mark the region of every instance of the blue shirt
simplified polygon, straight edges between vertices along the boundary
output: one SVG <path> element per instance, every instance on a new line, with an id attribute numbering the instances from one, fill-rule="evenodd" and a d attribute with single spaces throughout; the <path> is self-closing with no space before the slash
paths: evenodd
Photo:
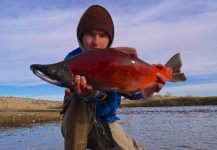
<path id="1" fill-rule="evenodd" d="M 112 122 L 119 119 L 116 115 L 117 108 L 120 106 L 121 101 L 121 97 L 123 96 L 129 99 L 136 100 L 138 100 L 144 97 L 142 95 L 141 93 L 129 95 L 117 92 L 107 92 L 107 96 L 106 96 L 105 100 L 98 100 L 98 95 L 96 98 L 92 99 L 89 101 L 87 102 L 94 102 L 96 106 L 96 119 L 99 120 L 100 120 L 100 117 L 106 116 L 108 122 Z M 64 60 L 71 58 L 83 52 L 81 49 L 82 48 L 78 48 L 72 51 L 66 56 Z"/>

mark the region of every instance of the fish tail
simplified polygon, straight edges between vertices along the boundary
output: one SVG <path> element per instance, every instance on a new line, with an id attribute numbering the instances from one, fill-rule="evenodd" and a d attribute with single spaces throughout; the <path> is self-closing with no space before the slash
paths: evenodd
<path id="1" fill-rule="evenodd" d="M 165 65 L 167 67 L 171 67 L 173 71 L 173 73 L 172 78 L 168 81 L 175 82 L 182 82 L 187 80 L 186 76 L 185 75 L 181 70 L 182 63 L 180 55 L 180 53 L 178 53 L 174 55 Z"/>

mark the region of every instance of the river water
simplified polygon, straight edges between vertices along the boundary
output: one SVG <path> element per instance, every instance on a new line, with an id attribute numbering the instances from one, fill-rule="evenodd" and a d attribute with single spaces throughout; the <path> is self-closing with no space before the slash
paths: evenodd
<path id="1" fill-rule="evenodd" d="M 148 150 L 217 150 L 217 106 L 192 106 L 190 107 L 154 107 L 146 108 L 142 107 L 134 108 L 120 108 L 118 111 L 118 115 L 121 119 L 120 122 L 126 133 L 135 138 L 139 142 Z M 26 128 L 8 129 L 0 128 L 0 150 L 59 150 L 63 149 L 63 139 L 60 130 L 60 123 L 54 123 L 50 124 L 36 125 L 32 127 Z"/>

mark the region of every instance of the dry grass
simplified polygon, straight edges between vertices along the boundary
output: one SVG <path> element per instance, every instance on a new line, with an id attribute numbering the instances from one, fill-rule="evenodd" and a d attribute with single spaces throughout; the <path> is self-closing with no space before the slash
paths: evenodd
<path id="1" fill-rule="evenodd" d="M 0 111 L 7 111 L 24 110 L 39 110 L 50 109 L 54 109 L 61 108 L 62 102 L 58 101 L 41 100 L 37 100 L 28 98 L 10 97 L 0 97 Z"/>
<path id="2" fill-rule="evenodd" d="M 122 100 L 121 107 L 156 107 L 173 106 L 195 106 L 212 105 L 217 105 L 217 96 L 203 97 L 199 97 L 185 96 L 181 97 L 169 96 L 153 96 L 146 100 L 135 101 L 124 99 Z"/>
<path id="3" fill-rule="evenodd" d="M 11 97 L 0 97 L 0 126 L 4 126 L 8 127 L 15 126 L 24 126 L 33 124 L 38 123 L 56 121 L 60 121 L 62 117 L 60 113 L 62 106 L 62 102 L 58 101 L 53 101 L 37 100 L 25 98 Z M 131 100 L 123 99 L 121 103 L 121 107 L 153 107 L 174 106 L 187 106 L 210 105 L 217 105 L 217 96 L 215 97 L 194 97 L 190 96 L 180 97 L 168 96 L 155 95 L 157 96 L 153 96 L 146 100 L 135 101 Z"/>
<path id="4" fill-rule="evenodd" d="M 27 98 L 9 97 L 0 97 L 0 104 L 1 102 L 0 109 L 0 126 L 12 127 L 13 126 L 24 126 L 33 124 L 38 123 L 56 121 L 60 121 L 62 117 L 62 115 L 60 115 L 60 113 L 62 106 L 62 102 L 58 101 L 54 101 L 36 100 Z"/>
<path id="5" fill-rule="evenodd" d="M 0 123 L 1 127 L 3 126 L 7 127 L 24 126 L 31 125 L 37 123 L 51 122 L 56 121 L 60 121 L 62 118 L 62 114 L 61 116 L 59 112 L 18 112 L 14 111 L 16 112 L 0 112 Z"/>

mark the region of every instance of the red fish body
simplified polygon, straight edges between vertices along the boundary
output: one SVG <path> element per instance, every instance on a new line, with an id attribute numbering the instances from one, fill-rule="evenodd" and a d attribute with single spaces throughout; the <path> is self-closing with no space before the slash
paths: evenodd
<path id="1" fill-rule="evenodd" d="M 65 64 L 63 65 L 70 70 L 72 76 L 79 75 L 85 76 L 89 85 L 96 89 L 103 91 L 117 91 L 125 93 L 135 93 L 141 91 L 151 84 L 157 80 L 156 73 L 160 73 L 164 75 L 168 81 L 172 81 L 174 82 L 181 81 L 185 81 L 186 79 L 184 75 L 180 70 L 181 66 L 181 62 L 179 54 L 175 55 L 165 66 L 169 66 L 161 69 L 158 69 L 155 65 L 151 65 L 143 61 L 137 57 L 135 49 L 129 48 L 108 48 L 106 49 L 101 49 L 88 51 L 84 53 L 78 55 L 74 57 L 56 64 L 51 65 L 54 66 Z M 45 71 L 44 72 L 40 69 L 32 65 L 32 68 L 36 68 L 42 72 L 47 76 L 53 76 Z M 173 66 L 173 62 L 177 62 L 177 58 L 180 59 L 177 64 Z M 68 87 L 63 85 L 58 85 L 61 86 Z M 72 83 L 74 78 L 72 77 Z"/>
<path id="2" fill-rule="evenodd" d="M 121 51 L 110 48 L 110 49 L 88 51 L 81 55 L 79 55 L 72 59 L 66 60 L 65 63 L 74 75 L 82 75 L 86 77 L 87 83 L 98 89 L 105 90 L 103 91 L 113 90 L 129 92 L 131 93 L 136 92 L 140 89 L 152 83 L 157 80 L 156 77 L 156 72 L 160 72 L 166 76 L 169 81 L 172 76 L 172 72 L 171 68 L 161 71 L 157 68 L 148 64 L 141 60 L 137 57 L 131 54 L 124 53 Z"/>

